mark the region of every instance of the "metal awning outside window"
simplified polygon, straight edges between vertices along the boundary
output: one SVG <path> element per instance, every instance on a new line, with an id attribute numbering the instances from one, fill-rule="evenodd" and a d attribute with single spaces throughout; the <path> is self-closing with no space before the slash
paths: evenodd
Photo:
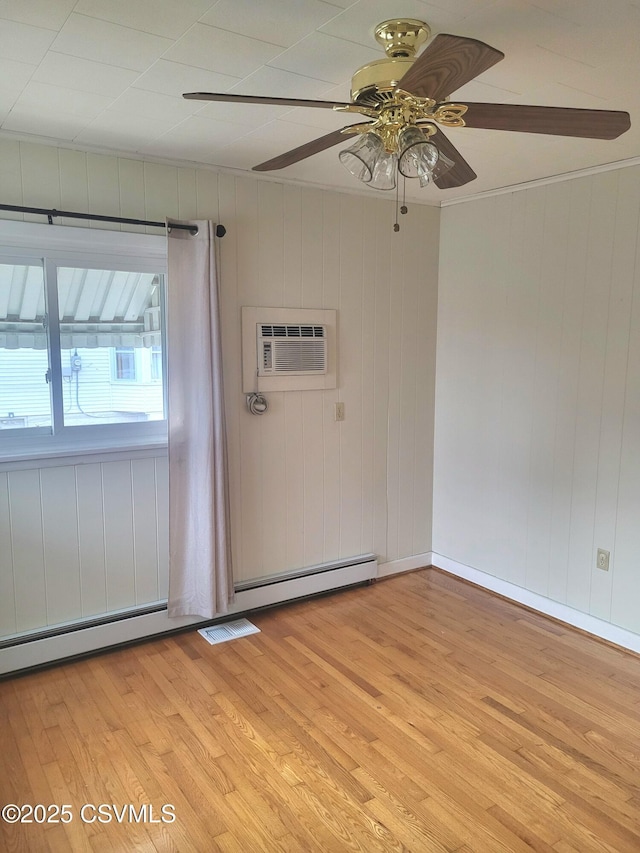
<path id="1" fill-rule="evenodd" d="M 159 275 L 151 273 L 59 267 L 57 271 L 61 342 L 61 348 L 86 348 L 110 346 L 145 347 L 160 345 Z M 43 271 L 40 265 L 0 264 L 0 349 L 46 349 L 47 345 L 45 300 L 43 284 Z"/>

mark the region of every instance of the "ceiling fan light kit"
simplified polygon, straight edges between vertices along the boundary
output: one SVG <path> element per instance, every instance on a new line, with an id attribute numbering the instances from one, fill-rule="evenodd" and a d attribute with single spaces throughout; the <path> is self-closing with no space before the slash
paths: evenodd
<path id="1" fill-rule="evenodd" d="M 436 177 L 440 177 L 453 167 L 453 161 L 441 154 L 433 143 L 428 142 L 424 132 L 418 126 L 408 126 L 399 131 L 393 150 L 389 151 L 385 146 L 382 137 L 373 131 L 362 134 L 353 146 L 342 150 L 339 154 L 340 161 L 350 174 L 359 180 L 375 189 L 384 190 L 392 190 L 397 187 L 396 173 L 405 178 L 418 178 L 421 187 L 427 186 Z"/>
<path id="2" fill-rule="evenodd" d="M 414 19 L 394 19 L 380 23 L 373 34 L 387 55 L 358 69 L 353 76 L 350 103 L 275 97 L 268 97 L 199 92 L 185 94 L 184 98 L 242 103 L 270 104 L 317 108 L 361 114 L 366 120 L 329 133 L 254 167 L 258 172 L 281 169 L 343 142 L 351 135 L 359 136 L 353 144 L 340 152 L 339 159 L 351 175 L 373 189 L 390 190 L 398 187 L 398 177 L 418 179 L 421 187 L 433 184 L 442 190 L 463 186 L 478 176 L 440 128 L 475 128 L 612 140 L 630 128 L 630 118 L 628 112 L 508 104 L 456 103 L 448 101 L 449 96 L 504 58 L 503 53 L 475 39 L 439 33 L 417 57 L 418 50 L 430 37 L 431 30 L 424 22 Z"/>

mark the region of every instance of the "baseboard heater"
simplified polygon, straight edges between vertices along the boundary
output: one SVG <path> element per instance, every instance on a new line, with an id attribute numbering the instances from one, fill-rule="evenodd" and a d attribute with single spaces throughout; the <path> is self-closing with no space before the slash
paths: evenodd
<path id="1" fill-rule="evenodd" d="M 253 580 L 236 583 L 235 588 L 236 595 L 233 609 L 237 611 L 246 611 L 285 602 L 366 582 L 377 577 L 377 558 L 371 553 L 301 569 L 277 574 Z"/>
<path id="2" fill-rule="evenodd" d="M 31 634 L 0 646 L 0 677 L 35 668 L 53 662 L 85 655 L 94 652 L 204 624 L 211 624 L 211 620 L 204 621 L 199 617 L 184 617 L 168 618 L 165 600 L 143 608 L 135 608 L 91 620 L 82 620 Z M 367 582 L 377 577 L 377 561 L 374 555 L 367 554 L 298 570 L 273 575 L 237 584 L 235 600 L 227 615 L 215 621 L 224 621 L 233 615 Z"/>

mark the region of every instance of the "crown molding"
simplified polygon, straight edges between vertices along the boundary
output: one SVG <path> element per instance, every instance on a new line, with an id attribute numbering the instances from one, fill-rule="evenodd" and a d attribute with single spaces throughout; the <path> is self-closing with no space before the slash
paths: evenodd
<path id="1" fill-rule="evenodd" d="M 382 193 L 360 186 L 348 187 L 290 178 L 279 175 L 269 175 L 263 172 L 257 174 L 253 171 L 188 160 L 165 158 L 143 153 L 110 148 L 9 131 L 0 131 L 0 138 L 43 146 L 140 161 L 173 167 L 207 171 L 255 180 L 362 197 L 377 201 L 395 202 L 395 193 Z M 407 204 L 441 208 L 544 186 L 633 166 L 640 165 L 640 156 L 623 160 L 611 162 L 529 181 L 444 200 L 434 197 L 407 198 Z"/>
<path id="2" fill-rule="evenodd" d="M 319 182 L 289 178 L 279 175 L 270 175 L 263 172 L 257 173 L 253 171 L 195 161 L 166 158 L 144 153 L 115 149 L 34 135 L 9 131 L 0 131 L 0 139 L 78 152 L 112 157 L 118 159 L 146 162 L 177 168 L 184 168 L 230 175 L 260 182 L 267 182 L 366 198 L 378 202 L 382 201 L 395 204 L 396 196 L 395 192 L 380 192 L 359 184 L 352 187 L 327 184 Z M 435 207 L 441 207 L 440 198 L 407 198 L 407 204 Z"/>
<path id="3" fill-rule="evenodd" d="M 441 201 L 439 206 L 443 208 L 454 205 L 521 191 L 590 176 L 610 171 L 620 170 L 629 167 L 640 165 L 640 157 L 634 157 L 625 160 L 617 161 L 538 179 L 532 181 L 507 186 L 453 199 Z"/>

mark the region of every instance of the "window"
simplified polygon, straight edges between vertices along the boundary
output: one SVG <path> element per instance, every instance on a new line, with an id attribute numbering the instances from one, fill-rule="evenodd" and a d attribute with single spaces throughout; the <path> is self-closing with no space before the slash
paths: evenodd
<path id="1" fill-rule="evenodd" d="M 43 226 L 33 226 L 33 247 L 24 238 L 17 247 L 2 246 L 5 224 L 0 223 L 0 455 L 11 458 L 12 450 L 29 450 L 43 454 L 49 449 L 119 446 L 166 438 L 166 395 L 163 381 L 165 260 L 155 243 L 157 257 L 147 258 L 138 253 L 124 255 L 115 250 L 119 242 L 144 246 L 145 235 L 104 232 L 104 242 L 115 245 L 113 252 L 91 252 L 91 229 L 54 226 L 46 232 L 49 244 L 39 253 L 37 245 Z M 50 232 L 75 232 L 75 251 L 51 245 Z M 6 223 L 26 229 L 27 223 Z"/>
<path id="2" fill-rule="evenodd" d="M 162 380 L 162 352 L 161 347 L 154 347 L 151 348 L 151 380 L 157 382 Z"/>
<path id="3" fill-rule="evenodd" d="M 112 368 L 112 376 L 114 380 L 136 381 L 136 372 L 135 351 L 133 347 L 116 347 L 114 353 L 114 358 Z"/>

